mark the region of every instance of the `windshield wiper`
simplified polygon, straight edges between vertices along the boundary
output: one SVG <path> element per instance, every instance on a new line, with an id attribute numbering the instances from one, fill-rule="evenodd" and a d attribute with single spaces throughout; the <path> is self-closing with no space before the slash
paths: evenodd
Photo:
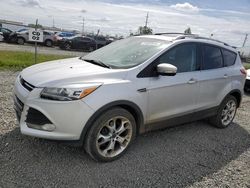
<path id="1" fill-rule="evenodd" d="M 106 64 L 101 61 L 92 59 L 86 59 L 80 58 L 83 60 L 90 63 L 101 66 L 107 68 L 111 69 L 111 67 L 110 66 Z"/>

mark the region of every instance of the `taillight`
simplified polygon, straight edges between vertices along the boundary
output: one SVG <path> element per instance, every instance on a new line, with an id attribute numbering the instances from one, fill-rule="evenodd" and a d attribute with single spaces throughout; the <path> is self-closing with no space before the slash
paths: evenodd
<path id="1" fill-rule="evenodd" d="M 245 77 L 247 76 L 247 72 L 245 68 L 241 68 L 240 71 Z"/>

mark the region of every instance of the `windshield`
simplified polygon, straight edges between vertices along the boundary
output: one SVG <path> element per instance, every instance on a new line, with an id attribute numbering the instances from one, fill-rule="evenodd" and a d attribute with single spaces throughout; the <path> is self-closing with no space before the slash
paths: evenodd
<path id="1" fill-rule="evenodd" d="M 111 67 L 112 68 L 130 68 L 138 65 L 142 63 L 151 57 L 155 54 L 163 49 L 167 46 L 169 42 L 167 41 L 156 39 L 144 37 L 129 37 L 131 38 L 124 39 L 110 44 L 85 56 L 84 55 L 83 59 L 90 60 L 94 60 L 99 61 Z"/>

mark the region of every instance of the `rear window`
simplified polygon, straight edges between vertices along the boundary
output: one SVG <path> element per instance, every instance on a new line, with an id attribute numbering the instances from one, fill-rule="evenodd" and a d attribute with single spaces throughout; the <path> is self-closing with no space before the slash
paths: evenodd
<path id="1" fill-rule="evenodd" d="M 204 59 L 203 62 L 203 70 L 206 70 L 219 68 L 223 67 L 223 60 L 220 48 L 214 47 L 215 46 L 204 45 L 203 54 Z"/>
<path id="2" fill-rule="evenodd" d="M 224 60 L 224 66 L 232 66 L 235 62 L 237 55 L 235 53 L 228 50 L 222 49 L 223 56 Z"/>

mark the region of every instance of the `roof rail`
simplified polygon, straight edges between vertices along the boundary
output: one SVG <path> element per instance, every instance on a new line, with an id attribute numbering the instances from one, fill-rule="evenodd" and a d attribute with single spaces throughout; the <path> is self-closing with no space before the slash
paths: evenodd
<path id="1" fill-rule="evenodd" d="M 168 32 L 166 33 L 156 33 L 153 35 L 169 35 L 174 34 L 183 35 L 187 36 L 192 35 L 194 34 L 181 33 L 175 32 Z"/>
<path id="2" fill-rule="evenodd" d="M 206 37 L 202 37 L 198 35 L 192 34 L 194 35 L 184 35 L 176 37 L 175 40 L 183 39 L 188 38 L 199 39 L 203 39 L 213 41 L 224 44 L 226 46 L 230 46 L 230 45 L 224 42 L 219 40 Z"/>

